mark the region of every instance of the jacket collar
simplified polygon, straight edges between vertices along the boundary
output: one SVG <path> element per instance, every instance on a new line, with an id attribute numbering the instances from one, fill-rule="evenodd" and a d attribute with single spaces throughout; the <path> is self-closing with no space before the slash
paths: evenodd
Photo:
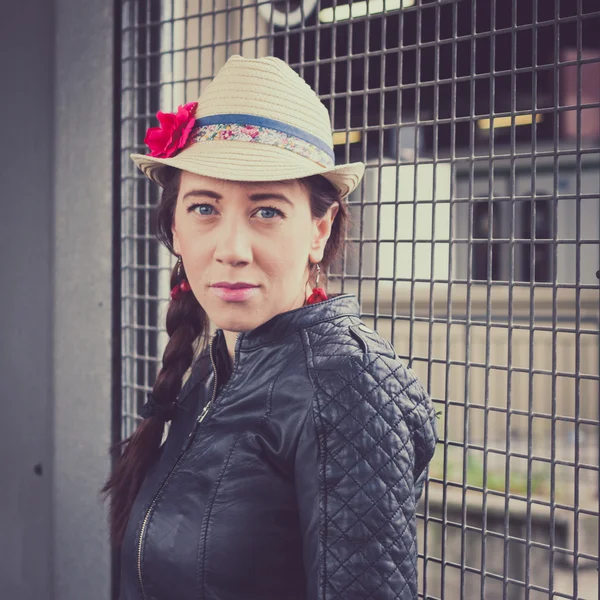
<path id="1" fill-rule="evenodd" d="M 239 334 L 236 345 L 236 351 L 248 351 L 273 342 L 292 334 L 300 329 L 341 316 L 359 316 L 359 307 L 356 297 L 350 294 L 340 294 L 323 301 L 278 314 L 263 324 L 252 330 Z"/>
<path id="2" fill-rule="evenodd" d="M 306 327 L 342 316 L 359 316 L 359 305 L 355 296 L 350 294 L 332 296 L 327 300 L 276 315 L 268 321 L 251 331 L 240 333 L 236 343 L 236 355 L 241 351 L 249 351 L 274 342 L 294 333 L 300 329 Z M 178 396 L 178 403 L 183 404 L 190 395 L 192 390 L 212 372 L 209 343 L 198 358 L 189 377 Z M 227 378 L 231 366 L 228 359 L 222 330 L 217 329 L 215 339 L 215 357 L 218 369 L 224 369 Z"/>

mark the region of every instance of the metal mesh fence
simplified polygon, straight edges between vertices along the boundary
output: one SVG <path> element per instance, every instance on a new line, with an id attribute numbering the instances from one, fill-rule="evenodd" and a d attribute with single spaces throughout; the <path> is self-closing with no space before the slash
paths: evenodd
<path id="1" fill-rule="evenodd" d="M 155 377 L 165 339 L 163 328 L 171 260 L 151 237 L 157 190 L 135 170 L 127 155 L 146 151 L 142 140 L 158 109 L 168 111 L 198 95 L 229 55 L 259 56 L 273 54 L 285 60 L 310 83 L 328 107 L 334 124 L 337 162 L 365 161 L 368 169 L 361 187 L 348 199 L 352 220 L 344 253 L 330 276 L 333 289 L 357 294 L 364 320 L 385 336 L 422 379 L 441 413 L 441 438 L 418 514 L 420 595 L 425 598 L 598 598 L 599 293 L 600 163 L 600 6 L 593 0 L 372 0 L 368 1 L 297 0 L 258 3 L 250 0 L 129 1 L 122 3 L 121 192 L 122 219 L 123 437 L 133 432 L 138 411 Z"/>

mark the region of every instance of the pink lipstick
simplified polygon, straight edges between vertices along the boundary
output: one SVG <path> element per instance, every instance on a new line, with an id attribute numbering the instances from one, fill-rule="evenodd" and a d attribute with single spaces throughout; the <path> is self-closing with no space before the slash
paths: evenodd
<path id="1" fill-rule="evenodd" d="M 228 302 L 242 302 L 248 300 L 251 296 L 255 294 L 258 287 L 252 284 L 241 282 L 234 283 L 230 282 L 219 282 L 212 285 L 211 288 L 217 297 Z"/>

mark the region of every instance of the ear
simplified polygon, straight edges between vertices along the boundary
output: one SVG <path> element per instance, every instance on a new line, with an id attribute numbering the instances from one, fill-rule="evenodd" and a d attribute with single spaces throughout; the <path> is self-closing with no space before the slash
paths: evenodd
<path id="1" fill-rule="evenodd" d="M 171 229 L 172 230 L 173 244 L 173 249 L 176 255 L 181 255 L 179 237 L 174 222 Z"/>
<path id="2" fill-rule="evenodd" d="M 313 236 L 309 258 L 312 263 L 319 263 L 323 258 L 325 247 L 331 233 L 332 226 L 339 209 L 339 204 L 335 201 L 328 209 L 323 217 L 313 220 Z"/>

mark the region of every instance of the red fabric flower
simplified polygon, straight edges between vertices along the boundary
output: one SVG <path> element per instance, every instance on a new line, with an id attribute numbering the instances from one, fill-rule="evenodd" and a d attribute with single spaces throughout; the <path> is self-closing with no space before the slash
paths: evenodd
<path id="1" fill-rule="evenodd" d="M 198 104 L 197 102 L 192 102 L 178 107 L 177 113 L 164 113 L 160 111 L 156 115 L 160 123 L 160 127 L 153 127 L 148 129 L 145 137 L 144 142 L 151 150 L 149 156 L 161 158 L 167 158 L 171 157 L 184 147 L 194 126 L 195 120 L 194 114 Z"/>

